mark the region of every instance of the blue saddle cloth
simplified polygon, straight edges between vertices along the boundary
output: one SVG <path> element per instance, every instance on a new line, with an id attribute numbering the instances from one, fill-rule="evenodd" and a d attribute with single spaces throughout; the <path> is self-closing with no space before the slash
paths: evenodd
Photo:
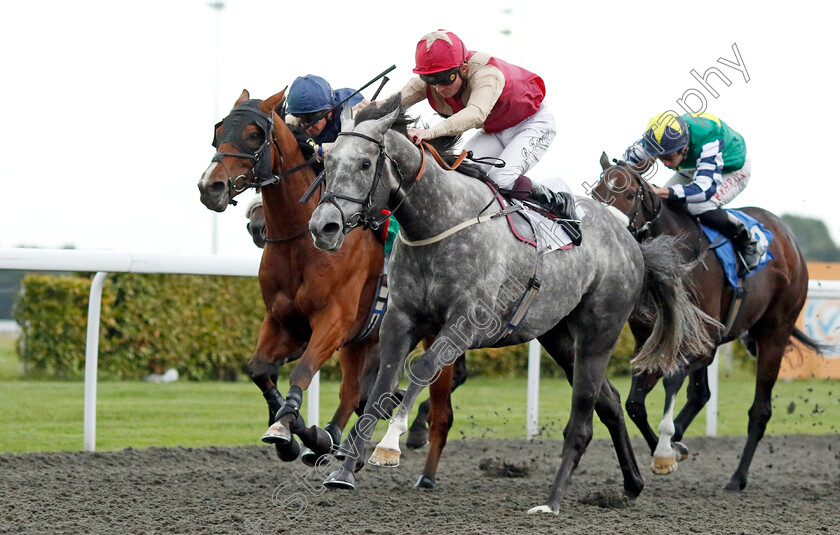
<path id="1" fill-rule="evenodd" d="M 734 288 L 738 288 L 738 262 L 731 242 L 714 229 L 701 225 L 704 232 L 711 243 L 715 245 L 715 252 L 724 269 L 729 284 Z M 764 227 L 759 221 L 743 212 L 737 210 L 727 209 L 727 211 L 742 220 L 746 225 L 752 235 L 759 243 L 759 247 L 763 248 L 765 252 L 758 266 L 747 275 L 748 278 L 763 268 L 773 257 L 769 250 L 769 246 L 773 239 L 773 233 Z"/>

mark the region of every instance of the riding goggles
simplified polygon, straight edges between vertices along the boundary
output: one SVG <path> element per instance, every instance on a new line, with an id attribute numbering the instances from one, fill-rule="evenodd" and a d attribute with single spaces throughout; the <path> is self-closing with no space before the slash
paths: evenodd
<path id="1" fill-rule="evenodd" d="M 427 74 L 421 74 L 420 77 L 422 81 L 429 85 L 448 86 L 454 83 L 457 78 L 459 68 L 457 67 L 452 69 L 435 73 Z"/>
<path id="2" fill-rule="evenodd" d="M 306 114 L 294 115 L 299 121 L 300 127 L 307 128 L 320 121 L 321 119 L 325 118 L 328 112 L 324 110 L 320 111 Z"/>

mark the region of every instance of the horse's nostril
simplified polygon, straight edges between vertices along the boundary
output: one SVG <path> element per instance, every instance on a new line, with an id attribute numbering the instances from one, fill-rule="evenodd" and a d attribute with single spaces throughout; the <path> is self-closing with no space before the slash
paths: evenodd
<path id="1" fill-rule="evenodd" d="M 340 224 L 333 222 L 323 225 L 322 233 L 328 235 L 334 234 L 339 232 L 340 228 Z"/>
<path id="2" fill-rule="evenodd" d="M 211 193 L 216 194 L 223 193 L 226 189 L 226 185 L 224 182 L 218 181 L 219 182 L 214 182 L 210 185 L 208 189 Z"/>

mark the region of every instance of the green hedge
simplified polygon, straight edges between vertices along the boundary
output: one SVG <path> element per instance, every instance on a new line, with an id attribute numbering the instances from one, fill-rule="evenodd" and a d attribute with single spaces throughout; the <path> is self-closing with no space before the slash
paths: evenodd
<path id="1" fill-rule="evenodd" d="M 186 379 L 211 379 L 232 378 L 244 369 L 255 344 L 264 309 L 256 278 L 169 275 L 111 274 L 106 280 L 103 290 L 100 332 L 99 368 L 105 376 L 121 378 L 139 378 L 149 373 L 173 367 Z M 22 291 L 12 314 L 22 327 L 23 340 L 19 352 L 28 376 L 77 377 L 83 374 L 88 300 L 91 278 L 27 275 L 22 282 Z"/>

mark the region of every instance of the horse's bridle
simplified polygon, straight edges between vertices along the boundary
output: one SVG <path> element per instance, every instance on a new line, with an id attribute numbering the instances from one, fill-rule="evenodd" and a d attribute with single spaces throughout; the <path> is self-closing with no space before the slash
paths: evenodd
<path id="1" fill-rule="evenodd" d="M 661 198 L 652 191 L 641 176 L 629 170 L 633 178 L 637 180 L 639 186 L 634 195 L 634 201 L 632 209 L 627 215 L 629 222 L 627 228 L 630 232 L 637 240 L 641 238 L 643 234 L 649 231 L 653 223 L 661 216 L 663 209 L 663 202 Z M 641 226 L 637 226 L 635 222 L 636 217 L 640 212 L 644 222 Z M 645 202 L 646 197 L 651 197 L 651 205 L 649 208 Z M 620 162 L 619 167 L 626 168 Z"/>
<path id="2" fill-rule="evenodd" d="M 405 200 L 413 187 L 405 191 L 395 207 L 391 209 L 391 199 L 401 191 L 406 181 L 403 176 L 396 161 L 387 152 L 383 142 L 361 133 L 348 131 L 338 133 L 339 136 L 353 136 L 362 138 L 375 144 L 379 147 L 379 152 L 375 166 L 374 177 L 370 190 L 365 198 L 356 198 L 335 193 L 327 189 L 322 196 L 319 204 L 326 202 L 331 203 L 340 213 L 345 233 L 357 227 L 361 226 L 365 229 L 377 230 L 390 217 L 391 213 L 396 212 Z M 381 210 L 380 214 L 370 214 L 373 207 L 373 199 L 378 188 L 386 160 L 390 162 L 399 179 L 398 189 L 389 195 L 388 208 Z M 361 209 L 347 218 L 335 199 L 341 199 L 360 205 Z M 413 183 L 417 182 L 421 177 L 425 168 L 425 150 L 421 149 L 422 159 L 420 168 Z"/>
<path id="3" fill-rule="evenodd" d="M 283 178 L 310 166 L 318 160 L 316 154 L 302 164 L 275 175 L 272 171 L 271 143 L 275 145 L 282 163 L 284 157 L 277 141 L 274 125 L 273 114 L 265 114 L 259 107 L 260 99 L 250 99 L 235 107 L 225 119 L 215 126 L 212 146 L 217 149 L 223 143 L 229 143 L 240 152 L 218 152 L 212 157 L 211 162 L 221 162 L 225 156 L 251 159 L 254 164 L 251 170 L 234 178 L 228 177 L 229 203 L 236 206 L 235 195 L 251 187 L 259 188 L 276 184 Z M 265 141 L 255 150 L 240 147 L 239 141 L 245 128 L 253 123 L 265 133 Z M 220 137 L 215 134 L 219 126 L 222 126 L 222 133 Z"/>

